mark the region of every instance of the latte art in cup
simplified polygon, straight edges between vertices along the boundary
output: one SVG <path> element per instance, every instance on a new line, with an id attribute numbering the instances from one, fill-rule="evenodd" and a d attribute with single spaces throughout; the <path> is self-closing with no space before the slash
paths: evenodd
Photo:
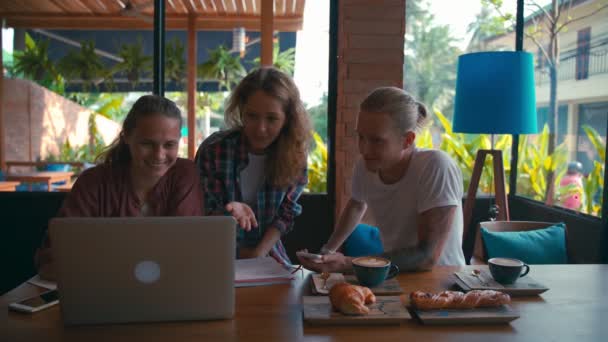
<path id="1" fill-rule="evenodd" d="M 377 257 L 361 257 L 353 260 L 354 264 L 366 267 L 383 267 L 389 264 L 389 261 L 385 259 Z"/>
<path id="2" fill-rule="evenodd" d="M 509 267 L 519 267 L 523 265 L 523 262 L 517 260 L 505 258 L 492 258 L 492 263 L 497 265 Z"/>

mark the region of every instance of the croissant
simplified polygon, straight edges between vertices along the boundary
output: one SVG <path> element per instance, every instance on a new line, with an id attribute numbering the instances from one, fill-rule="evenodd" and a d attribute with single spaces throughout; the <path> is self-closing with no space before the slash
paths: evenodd
<path id="1" fill-rule="evenodd" d="M 353 285 L 344 282 L 333 285 L 329 292 L 329 298 L 334 309 L 348 315 L 365 315 L 369 313 L 370 309 L 364 304 L 370 304 L 375 303 L 376 299 L 373 293 L 369 288 L 361 286 Z"/>
<path id="2" fill-rule="evenodd" d="M 474 290 L 466 293 L 455 291 L 444 291 L 437 294 L 422 292 L 424 291 L 415 291 L 410 294 L 410 300 L 413 306 L 421 310 L 444 309 L 469 309 L 481 307 L 496 307 L 504 304 L 508 304 L 512 301 L 509 295 L 498 291 L 488 290 Z"/>

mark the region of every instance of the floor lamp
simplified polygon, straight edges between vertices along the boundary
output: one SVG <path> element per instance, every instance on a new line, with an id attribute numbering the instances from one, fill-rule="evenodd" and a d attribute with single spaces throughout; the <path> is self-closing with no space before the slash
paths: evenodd
<path id="1" fill-rule="evenodd" d="M 499 52 L 484 52 L 459 55 L 455 102 L 453 132 L 492 135 L 492 145 L 490 150 L 482 149 L 477 154 L 463 212 L 464 235 L 470 226 L 477 192 L 485 160 L 488 155 L 492 156 L 496 197 L 496 203 L 499 207 L 498 220 L 509 221 L 509 211 L 506 190 L 502 151 L 494 149 L 493 134 L 530 134 L 537 133 L 537 122 L 533 57 L 530 53 L 517 51 L 503 51 Z"/>

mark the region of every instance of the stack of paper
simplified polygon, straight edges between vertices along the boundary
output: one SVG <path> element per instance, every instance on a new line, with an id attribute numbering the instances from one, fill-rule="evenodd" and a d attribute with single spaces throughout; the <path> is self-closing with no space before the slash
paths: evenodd
<path id="1" fill-rule="evenodd" d="M 271 257 L 262 257 L 264 258 L 244 259 L 236 260 L 235 269 L 235 287 L 258 286 L 275 284 L 288 283 L 292 281 L 295 277 L 290 271 L 286 269 Z"/>
<path id="2" fill-rule="evenodd" d="M 43 279 L 38 275 L 36 275 L 27 281 L 29 282 L 27 283 L 51 290 L 56 290 L 57 286 L 56 282 Z"/>

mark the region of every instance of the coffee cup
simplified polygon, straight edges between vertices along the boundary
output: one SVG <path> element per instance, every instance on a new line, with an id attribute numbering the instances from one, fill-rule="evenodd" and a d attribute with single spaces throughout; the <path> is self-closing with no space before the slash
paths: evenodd
<path id="1" fill-rule="evenodd" d="M 522 261 L 517 259 L 507 258 L 492 258 L 488 260 L 489 269 L 492 276 L 496 281 L 502 284 L 512 284 L 519 278 L 524 276 L 528 274 L 530 270 L 530 267 Z"/>
<path id="2" fill-rule="evenodd" d="M 373 256 L 365 256 L 353 259 L 352 262 L 355 275 L 360 285 L 370 287 L 374 287 L 380 285 L 387 279 L 393 278 L 395 276 L 399 273 L 399 269 L 396 265 L 392 264 L 390 260 L 384 258 Z"/>

